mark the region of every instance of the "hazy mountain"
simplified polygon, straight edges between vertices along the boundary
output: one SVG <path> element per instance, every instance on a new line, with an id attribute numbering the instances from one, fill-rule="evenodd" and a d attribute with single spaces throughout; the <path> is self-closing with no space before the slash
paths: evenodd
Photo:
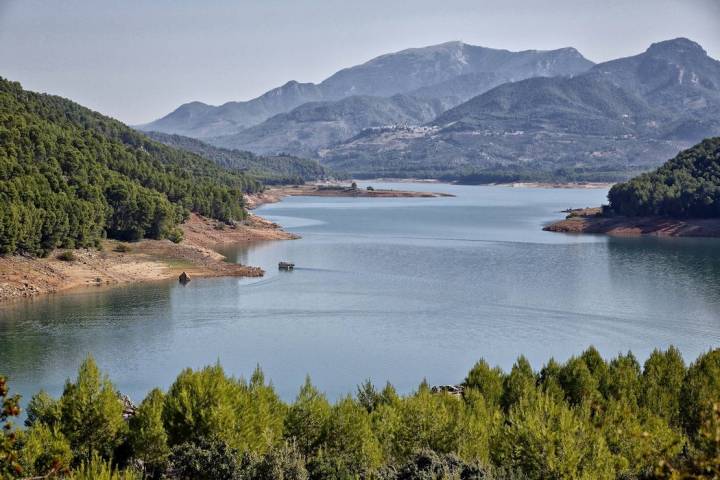
<path id="1" fill-rule="evenodd" d="M 527 171 L 549 172 L 561 169 L 563 174 L 591 177 L 615 177 L 624 172 L 655 166 L 678 151 L 708 136 L 720 134 L 720 62 L 709 57 L 699 45 L 686 39 L 676 39 L 655 44 L 642 54 L 596 65 L 586 73 L 570 78 L 534 78 L 501 85 L 445 112 L 422 128 L 395 128 L 363 132 L 340 145 L 323 150 L 322 159 L 329 165 L 360 175 L 458 175 L 481 172 Z"/>
<path id="2" fill-rule="evenodd" d="M 426 87 L 438 86 L 456 77 L 468 74 L 491 73 L 508 80 L 520 79 L 541 75 L 545 76 L 570 75 L 586 71 L 593 64 L 573 48 L 545 51 L 532 50 L 516 52 L 470 45 L 459 42 L 450 42 L 422 48 L 415 48 L 380 56 L 361 65 L 341 70 L 319 84 L 327 96 L 338 98 L 354 95 L 390 96 L 399 93 L 407 93 Z M 438 89 L 436 95 L 424 95 L 433 98 L 444 96 L 444 92 Z"/>
<path id="3" fill-rule="evenodd" d="M 198 102 L 184 104 L 174 111 L 162 118 L 147 124 L 135 127 L 144 131 L 156 131 L 166 133 L 174 133 L 199 138 L 235 133 L 243 129 L 261 122 L 275 114 L 288 111 L 297 106 L 310 101 L 320 100 L 324 97 L 317 85 L 310 83 L 300 83 L 291 81 L 282 86 L 271 90 L 261 96 L 247 102 L 228 102 L 219 106 L 213 106 Z"/>
<path id="4" fill-rule="evenodd" d="M 212 106 L 197 102 L 187 103 L 161 119 L 138 127 L 139 129 L 181 134 L 199 138 L 232 134 L 259 123 L 279 113 L 285 113 L 302 104 L 321 100 L 330 101 L 358 95 L 388 96 L 424 89 L 417 94 L 426 98 L 442 98 L 450 106 L 505 81 L 522 79 L 538 75 L 571 75 L 586 71 L 593 64 L 572 48 L 549 51 L 533 51 L 513 52 L 470 45 L 459 42 L 451 42 L 440 45 L 409 49 L 381 56 L 360 65 L 341 70 L 319 84 L 290 82 L 259 97 L 245 102 L 229 102 L 220 106 Z M 451 92 L 447 94 L 442 86 L 454 78 L 469 75 L 457 84 L 447 84 Z M 494 78 L 488 82 L 487 76 Z"/>
<path id="5" fill-rule="evenodd" d="M 213 144 L 231 148 L 239 148 L 259 153 L 271 153 L 284 152 L 307 157 L 315 156 L 319 148 L 338 143 L 355 135 L 367 128 L 396 124 L 419 125 L 434 119 L 443 109 L 439 101 L 419 99 L 402 95 L 397 95 L 390 97 L 352 96 L 335 102 L 313 102 L 304 104 L 287 113 L 277 115 L 260 124 L 242 131 L 238 134 L 210 139 Z"/>
<path id="6" fill-rule="evenodd" d="M 156 132 L 145 132 L 147 136 L 156 141 L 175 148 L 191 152 L 211 161 L 228 170 L 241 173 L 246 173 L 250 176 L 259 180 L 266 184 L 292 184 L 321 179 L 329 177 L 329 171 L 315 160 L 310 160 L 287 155 L 263 156 L 240 150 L 219 148 L 196 139 L 179 135 Z"/>

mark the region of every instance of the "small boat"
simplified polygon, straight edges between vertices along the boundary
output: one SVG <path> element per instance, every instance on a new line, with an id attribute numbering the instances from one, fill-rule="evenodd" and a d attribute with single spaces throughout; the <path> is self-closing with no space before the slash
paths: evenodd
<path id="1" fill-rule="evenodd" d="M 278 266 L 280 270 L 293 270 L 295 265 L 294 263 L 284 262 L 279 262 Z"/>

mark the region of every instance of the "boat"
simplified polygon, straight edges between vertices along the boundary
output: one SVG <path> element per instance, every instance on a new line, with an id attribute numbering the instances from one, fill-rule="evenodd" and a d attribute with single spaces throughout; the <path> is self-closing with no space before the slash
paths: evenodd
<path id="1" fill-rule="evenodd" d="M 281 261 L 280 263 L 279 261 L 278 268 L 281 270 L 293 270 L 295 265 L 294 263 L 286 262 Z"/>

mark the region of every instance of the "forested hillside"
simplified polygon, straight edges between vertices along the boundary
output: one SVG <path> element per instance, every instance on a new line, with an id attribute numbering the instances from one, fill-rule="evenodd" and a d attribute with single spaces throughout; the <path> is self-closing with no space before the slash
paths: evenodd
<path id="1" fill-rule="evenodd" d="M 157 132 L 145 132 L 149 137 L 168 146 L 192 152 L 212 161 L 224 168 L 235 172 L 246 173 L 267 185 L 276 184 L 300 184 L 306 181 L 323 179 L 329 175 L 329 171 L 315 160 L 310 160 L 288 155 L 256 155 L 247 151 L 228 149 L 216 147 L 196 139 L 179 135 L 168 134 Z"/>
<path id="2" fill-rule="evenodd" d="M 256 191 L 261 185 L 249 176 L 229 172 L 194 154 L 170 148 L 152 140 L 117 121 L 101 115 L 64 98 L 26 91 L 17 83 L 0 78 L 0 254 L 21 253 L 42 255 L 57 247 L 83 247 L 95 245 L 103 236 L 127 240 L 143 238 L 178 238 L 177 226 L 191 211 L 224 221 L 244 218 L 243 191 Z"/>
<path id="3" fill-rule="evenodd" d="M 720 136 L 702 141 L 697 145 L 680 153 L 653 172 L 645 173 L 626 182 L 613 186 L 608 195 L 611 210 L 616 213 L 628 216 L 667 216 L 677 218 L 701 218 L 720 217 Z"/>
<path id="4" fill-rule="evenodd" d="M 26 430 L 15 432 L 8 426 L 0 435 L 0 478 L 59 476 L 82 480 L 112 478 L 98 473 L 113 466 L 124 471 L 112 480 L 152 478 L 223 480 L 353 480 L 503 480 L 712 479 L 720 473 L 720 404 L 720 350 L 708 351 L 687 367 L 678 349 L 655 350 L 642 366 L 631 352 L 606 361 L 593 347 L 561 364 L 551 359 L 538 371 L 521 355 L 508 373 L 481 360 L 470 370 L 461 387 L 432 389 L 424 382 L 410 395 L 399 395 L 390 383 L 379 389 L 367 380 L 355 394 L 332 402 L 307 379 L 292 403 L 284 403 L 259 369 L 247 380 L 228 377 L 219 365 L 181 372 L 167 391 L 153 389 L 136 409 L 122 399 L 111 381 L 88 358 L 74 380 L 68 380 L 59 399 L 40 391 L 27 404 Z M 0 405 L 5 404 L 0 423 L 18 413 L 18 399 L 9 394 L 7 382 L 0 376 Z"/>

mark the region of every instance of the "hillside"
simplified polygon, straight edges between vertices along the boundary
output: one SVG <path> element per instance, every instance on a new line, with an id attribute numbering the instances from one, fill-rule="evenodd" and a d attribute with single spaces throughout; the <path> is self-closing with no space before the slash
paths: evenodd
<path id="1" fill-rule="evenodd" d="M 156 132 L 146 132 L 146 136 L 166 145 L 194 153 L 214 162 L 225 169 L 236 172 L 245 173 L 266 185 L 279 184 L 295 184 L 322 179 L 329 176 L 329 171 L 314 160 L 309 160 L 288 155 L 259 156 L 247 151 L 219 148 L 193 138 Z"/>
<path id="2" fill-rule="evenodd" d="M 624 183 L 615 184 L 608 193 L 609 206 L 571 210 L 565 219 L 545 226 L 543 230 L 564 233 L 582 233 L 618 235 L 643 235 L 685 237 L 720 237 L 720 137 L 707 139 L 682 152 L 652 172 L 641 174 Z"/>
<path id="3" fill-rule="evenodd" d="M 704 140 L 704 141 L 690 149 L 684 151 L 655 170 L 636 177 L 627 182 L 613 186 L 608 195 L 610 210 L 616 214 L 627 216 L 661 216 L 675 218 L 720 218 L 720 137 Z"/>
<path id="4" fill-rule="evenodd" d="M 191 211 L 223 221 L 244 219 L 243 191 L 256 191 L 260 186 L 257 181 L 245 175 L 229 172 L 196 155 L 167 147 L 150 139 L 119 122 L 92 111 L 64 98 L 26 91 L 17 83 L 0 78 L 0 205 L 0 253 L 45 254 L 57 247 L 81 247 L 97 245 L 104 236 L 131 241 L 145 237 L 179 239 L 178 225 Z"/>
<path id="5" fill-rule="evenodd" d="M 574 49 L 568 48 L 549 51 L 530 50 L 521 52 L 513 52 L 470 45 L 459 42 L 448 43 L 420 48 L 413 48 L 380 56 L 361 64 L 337 72 L 318 84 L 291 81 L 256 98 L 245 102 L 229 102 L 217 107 L 195 102 L 185 104 L 162 118 L 137 127 L 141 130 L 180 134 L 197 138 L 231 135 L 258 124 L 279 113 L 285 113 L 303 104 L 310 102 L 339 100 L 350 96 L 365 95 L 388 97 L 398 94 L 413 94 L 425 98 L 443 100 L 446 109 L 503 82 L 538 76 L 573 75 L 588 70 L 593 64 Z M 482 82 L 467 81 L 468 77 L 455 83 L 451 80 L 465 75 L 475 75 L 487 78 Z"/>
<path id="6" fill-rule="evenodd" d="M 666 158 L 706 137 L 720 134 L 720 121 L 717 116 L 720 105 L 720 62 L 708 56 L 700 46 L 686 39 L 677 39 L 655 44 L 639 55 L 596 65 L 587 72 L 571 78 L 535 78 L 504 84 L 449 110 L 421 128 L 368 131 L 321 152 L 321 160 L 328 165 L 361 176 L 400 174 L 404 176 L 490 177 L 499 173 L 510 179 L 519 173 L 568 179 L 615 180 L 627 178 L 629 173 L 657 166 L 658 159 Z"/>
<path id="7" fill-rule="evenodd" d="M 334 102 L 311 102 L 300 106 L 287 113 L 277 115 L 260 124 L 233 135 L 214 138 L 207 140 L 217 145 L 248 150 L 262 154 L 285 152 L 308 157 L 316 157 L 318 149 L 339 143 L 359 133 L 366 128 L 397 124 L 418 125 L 430 121 L 444 110 L 438 100 L 426 100 L 400 95 L 396 95 L 388 98 L 373 96 L 353 96 Z"/>

